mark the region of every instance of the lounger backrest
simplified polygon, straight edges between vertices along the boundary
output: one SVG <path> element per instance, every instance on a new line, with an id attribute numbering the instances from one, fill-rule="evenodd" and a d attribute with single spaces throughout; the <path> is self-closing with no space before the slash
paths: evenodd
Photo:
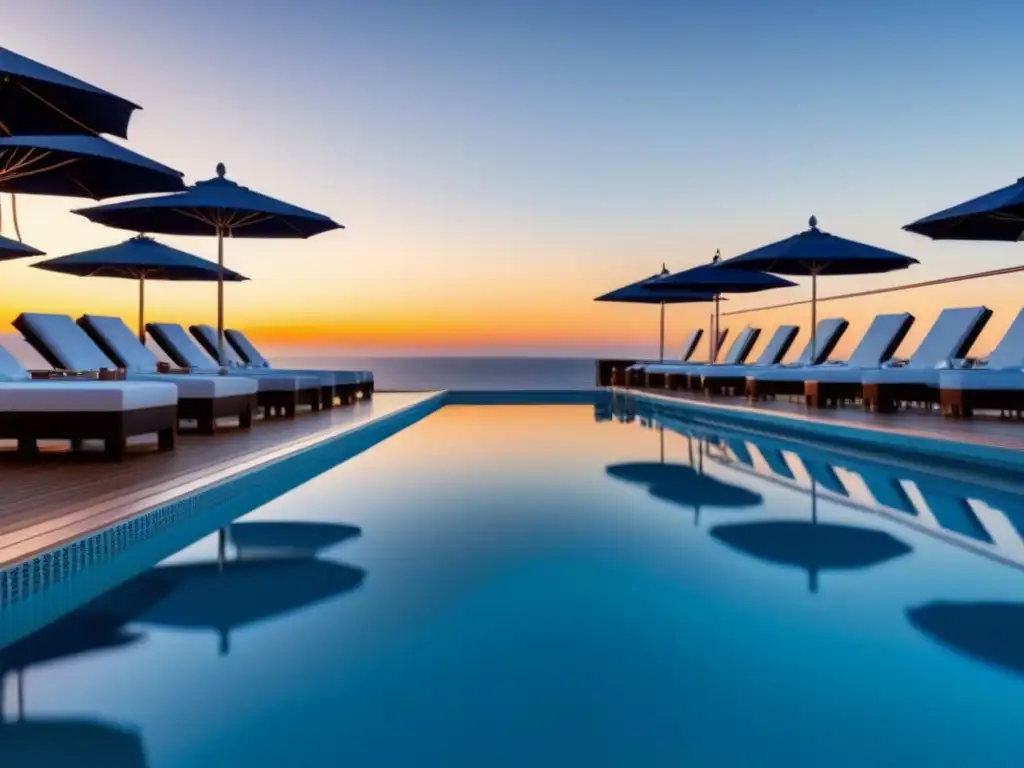
<path id="1" fill-rule="evenodd" d="M 877 368 L 892 357 L 914 322 L 914 317 L 908 313 L 879 315 L 874 318 L 867 331 L 850 356 L 848 366 L 856 368 Z"/>
<path id="2" fill-rule="evenodd" d="M 127 370 L 138 373 L 156 373 L 159 362 L 157 356 L 143 344 L 139 340 L 135 333 L 120 318 L 87 314 L 78 319 L 78 324 L 110 359 Z"/>
<path id="3" fill-rule="evenodd" d="M 1017 369 L 1024 368 L 1024 309 L 1022 309 L 1004 335 L 999 343 L 988 357 L 988 367 L 995 369 Z"/>
<path id="4" fill-rule="evenodd" d="M 788 351 L 793 342 L 798 331 L 798 327 L 791 325 L 782 325 L 775 332 L 754 364 L 758 366 L 765 366 L 777 364 Z"/>
<path id="5" fill-rule="evenodd" d="M 978 307 L 947 309 L 943 310 L 907 363 L 909 368 L 934 368 L 955 359 L 966 357 L 970 348 L 991 316 L 991 310 L 983 306 Z"/>
<path id="6" fill-rule="evenodd" d="M 756 329 L 748 326 L 741 331 L 734 340 L 723 360 L 723 364 L 739 364 L 743 362 L 749 354 L 752 347 L 760 333 L 760 329 Z"/>
<path id="7" fill-rule="evenodd" d="M 170 323 L 148 323 L 146 327 L 152 338 L 176 365 L 186 368 L 202 370 L 208 370 L 216 367 L 214 363 L 202 350 L 184 329 L 181 325 Z"/>
<path id="8" fill-rule="evenodd" d="M 29 373 L 6 348 L 0 346 L 0 381 L 23 381 L 31 378 Z"/>
<path id="9" fill-rule="evenodd" d="M 704 329 L 696 329 L 691 331 L 683 341 L 681 357 L 681 361 L 687 362 L 693 354 L 702 335 Z"/>
<path id="10" fill-rule="evenodd" d="M 259 367 L 271 367 L 269 361 L 264 358 L 243 332 L 237 330 L 229 329 L 225 331 L 225 337 L 243 359 L 252 366 Z"/>
<path id="11" fill-rule="evenodd" d="M 828 359 L 841 337 L 848 327 L 848 321 L 842 318 L 824 319 L 818 323 L 814 341 L 809 339 L 796 362 L 803 365 L 818 364 Z"/>
<path id="12" fill-rule="evenodd" d="M 193 337 L 213 360 L 217 360 L 219 355 L 217 332 L 212 326 L 206 324 L 190 325 L 189 330 Z M 223 364 L 232 367 L 241 367 L 245 365 L 245 361 L 241 358 L 226 338 L 223 348 L 224 356 Z"/>
<path id="13" fill-rule="evenodd" d="M 31 345 L 55 368 L 77 371 L 94 371 L 102 369 L 116 369 L 116 365 L 69 316 L 43 313 L 23 313 L 13 323 Z"/>

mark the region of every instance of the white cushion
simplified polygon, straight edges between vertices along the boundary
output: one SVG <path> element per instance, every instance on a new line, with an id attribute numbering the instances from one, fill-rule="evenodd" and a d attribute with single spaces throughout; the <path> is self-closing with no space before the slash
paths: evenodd
<path id="1" fill-rule="evenodd" d="M 31 378 L 29 373 L 6 348 L 0 346 L 0 381 L 23 381 Z"/>
<path id="2" fill-rule="evenodd" d="M 944 309 L 934 323 L 908 362 L 908 368 L 928 369 L 948 361 L 958 354 L 960 349 L 985 316 L 987 310 L 983 307 Z"/>
<path id="3" fill-rule="evenodd" d="M 150 327 L 161 332 L 160 341 L 164 341 L 173 348 L 176 354 L 169 356 L 184 359 L 185 366 L 200 370 L 212 370 L 216 367 L 214 361 L 206 355 L 198 345 L 188 334 L 181 325 L 169 323 L 150 323 Z"/>
<path id="4" fill-rule="evenodd" d="M 125 363 L 127 370 L 142 373 L 153 373 L 157 371 L 158 359 L 154 353 L 141 343 L 135 333 L 131 331 L 121 318 L 92 315 L 84 315 L 86 320 L 95 333 L 99 335 L 110 349 Z"/>
<path id="5" fill-rule="evenodd" d="M 668 374 L 685 374 L 710 369 L 711 365 L 705 364 L 681 363 L 656 363 L 647 365 L 644 369 L 647 373 Z"/>
<path id="6" fill-rule="evenodd" d="M 1009 370 L 974 370 L 942 371 L 939 375 L 939 385 L 940 389 L 959 390 L 1024 390 L 1024 371 L 1016 369 Z"/>
<path id="7" fill-rule="evenodd" d="M 225 331 L 225 336 L 236 346 L 241 350 L 242 354 L 248 361 L 251 365 L 259 367 L 270 367 L 269 361 L 264 358 L 258 350 L 245 335 L 243 332 L 237 330 L 229 329 Z"/>
<path id="8" fill-rule="evenodd" d="M 178 389 L 170 384 L 151 382 L 84 381 L 60 381 L 36 380 L 24 382 L 0 382 L 0 411 L 11 412 L 120 412 L 160 406 L 176 405 L 178 400 Z"/>
<path id="9" fill-rule="evenodd" d="M 63 368 L 76 371 L 93 371 L 103 369 L 113 369 L 117 367 L 75 322 L 70 316 L 42 313 L 23 313 L 21 317 L 24 324 L 57 359 Z"/>
<path id="10" fill-rule="evenodd" d="M 849 365 L 856 368 L 876 368 L 883 362 L 883 356 L 889 348 L 900 329 L 913 319 L 907 312 L 898 314 L 878 315 L 873 320 L 862 338 L 849 357 Z"/>
<path id="11" fill-rule="evenodd" d="M 824 365 L 820 366 L 814 366 L 804 373 L 803 380 L 808 381 L 842 383 L 861 383 L 866 371 L 875 369 L 861 369 L 848 366 L 831 366 Z"/>
<path id="12" fill-rule="evenodd" d="M 214 376 L 183 374 L 146 374 L 128 373 L 129 378 L 134 381 L 156 381 L 169 383 L 176 386 L 179 397 L 193 399 L 212 399 L 231 396 L 256 394 L 259 388 L 255 380 L 238 376 Z"/>
<path id="13" fill-rule="evenodd" d="M 865 371 L 861 379 L 863 384 L 917 384 L 938 387 L 940 370 L 932 368 L 927 369 L 923 368 L 899 367 L 886 368 L 882 368 Z"/>
<path id="14" fill-rule="evenodd" d="M 231 372 L 227 375 L 233 377 L 246 378 L 257 383 L 260 392 L 293 392 L 303 390 L 320 388 L 321 384 L 318 378 L 302 376 L 261 376 L 243 375 L 239 373 Z"/>
<path id="15" fill-rule="evenodd" d="M 239 365 L 246 371 L 281 373 L 289 375 L 310 376 L 318 376 L 321 380 L 322 386 L 349 384 L 373 380 L 372 373 L 360 371 L 285 369 L 273 368 L 267 360 L 263 357 L 242 332 L 228 329 L 224 333 L 229 346 L 240 346 L 249 362 L 234 354 L 236 350 L 232 348 L 231 355 L 240 361 Z M 210 325 L 196 325 L 195 329 L 214 341 L 217 333 Z"/>
<path id="16" fill-rule="evenodd" d="M 702 375 L 706 378 L 733 378 L 746 377 L 752 369 L 768 366 L 748 365 L 726 365 L 709 365 Z"/>
<path id="17" fill-rule="evenodd" d="M 212 326 L 205 324 L 191 326 L 193 329 L 203 337 L 206 345 L 210 345 L 208 349 L 204 345 L 204 349 L 212 358 L 216 359 L 215 355 L 207 350 L 216 350 L 218 346 L 217 331 Z M 248 365 L 238 354 L 226 337 L 225 337 L 223 346 L 224 358 L 223 364 L 232 367 L 240 367 Z"/>
<path id="18" fill-rule="evenodd" d="M 817 371 L 822 370 L 822 366 L 794 365 L 773 366 L 756 372 L 752 372 L 746 377 L 750 380 L 763 381 L 804 381 L 810 378 L 814 378 Z"/>

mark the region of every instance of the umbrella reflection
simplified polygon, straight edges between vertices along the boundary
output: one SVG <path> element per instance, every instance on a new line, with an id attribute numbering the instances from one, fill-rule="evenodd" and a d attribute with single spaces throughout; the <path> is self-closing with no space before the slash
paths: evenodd
<path id="1" fill-rule="evenodd" d="M 1003 602 L 934 602 L 907 611 L 908 620 L 919 631 L 959 654 L 1003 669 L 1024 677 L 1024 604 Z"/>
<path id="2" fill-rule="evenodd" d="M 226 563 L 220 557 L 217 563 L 192 563 L 161 566 L 140 578 L 171 586 L 168 596 L 140 615 L 137 620 L 147 624 L 186 629 L 211 629 L 219 634 L 221 655 L 229 653 L 231 631 L 279 617 L 357 588 L 364 580 L 365 570 L 332 562 L 310 558 L 243 560 Z"/>
<path id="3" fill-rule="evenodd" d="M 608 476 L 637 485 L 646 486 L 650 495 L 655 498 L 693 509 L 695 525 L 698 521 L 701 507 L 733 508 L 754 507 L 764 502 L 761 495 L 747 489 L 727 483 L 704 474 L 692 466 L 664 461 L 664 435 L 663 427 L 660 431 L 661 462 L 633 462 L 608 465 L 605 471 Z"/>
<path id="4" fill-rule="evenodd" d="M 54 766 L 63 765 L 102 766 L 106 768 L 145 768 L 148 764 L 140 735 L 133 731 L 98 721 L 63 719 L 26 719 L 0 724 L 0 764 L 12 766 Z"/>
<path id="5" fill-rule="evenodd" d="M 251 556 L 255 554 L 270 556 L 312 557 L 332 546 L 359 536 L 362 530 L 357 526 L 331 523 L 275 521 L 254 521 L 233 524 L 229 526 L 227 535 L 236 550 L 239 558 Z"/>

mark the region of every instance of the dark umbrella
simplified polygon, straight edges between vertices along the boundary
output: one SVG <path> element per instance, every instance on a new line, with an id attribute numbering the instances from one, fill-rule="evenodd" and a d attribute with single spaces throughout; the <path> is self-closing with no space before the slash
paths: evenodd
<path id="1" fill-rule="evenodd" d="M 231 524 L 228 529 L 228 537 L 235 547 L 240 559 L 248 553 L 295 556 L 314 556 L 322 550 L 359 536 L 362 531 L 358 526 L 329 523 L 277 521 L 255 521 Z"/>
<path id="2" fill-rule="evenodd" d="M 142 623 L 183 628 L 212 629 L 219 634 L 221 654 L 228 653 L 230 634 L 233 630 L 286 614 L 356 588 L 363 582 L 364 570 L 327 561 L 309 558 L 287 559 L 276 558 L 264 560 L 240 560 L 228 563 L 203 563 L 160 566 L 141 578 L 172 586 L 170 594 L 136 619 Z"/>
<path id="3" fill-rule="evenodd" d="M 594 301 L 607 302 L 653 304 L 660 304 L 660 330 L 659 359 L 664 362 L 665 318 L 665 304 L 696 303 L 713 301 L 715 297 L 712 293 L 683 290 L 663 290 L 656 293 L 646 289 L 651 280 L 656 280 L 669 274 L 667 269 L 663 264 L 662 273 L 631 284 L 597 297 Z"/>
<path id="4" fill-rule="evenodd" d="M 107 133 L 126 139 L 128 124 L 133 113 L 139 106 L 127 100 L 7 49 L 0 47 L 0 132 L 9 135 L 42 135 Z"/>
<path id="5" fill-rule="evenodd" d="M 812 283 L 811 306 L 811 359 L 816 359 L 816 282 L 819 275 L 849 275 L 882 273 L 906 268 L 919 262 L 915 259 L 891 251 L 833 235 L 819 230 L 816 217 L 811 216 L 808 230 L 724 261 L 719 266 L 724 269 L 753 270 L 790 275 L 810 275 Z"/>
<path id="6" fill-rule="evenodd" d="M 967 657 L 979 660 L 1024 677 L 1024 604 L 1005 602 L 934 602 L 907 611 L 908 620 L 917 629 L 942 644 Z"/>
<path id="7" fill-rule="evenodd" d="M 733 293 L 749 293 L 794 286 L 793 282 L 767 273 L 752 271 L 720 270 L 720 254 L 717 250 L 711 264 L 702 265 L 674 274 L 648 281 L 644 287 L 650 290 L 657 291 L 669 289 L 706 292 L 713 295 L 715 306 L 715 333 L 712 338 L 717 342 L 711 360 L 716 359 L 718 351 L 719 305 L 721 295 Z"/>
<path id="8" fill-rule="evenodd" d="M 1016 242 L 1024 239 L 1024 176 L 1010 185 L 925 217 L 903 227 L 907 231 L 926 236 L 934 240 L 995 241 L 1004 242 Z"/>
<path id="9" fill-rule="evenodd" d="M 135 279 L 139 281 L 139 340 L 145 344 L 145 280 L 180 281 L 217 281 L 220 277 L 220 269 L 217 264 L 160 243 L 146 236 L 140 235 L 119 244 L 77 253 L 33 264 L 36 268 L 83 277 L 105 277 Z M 244 281 L 248 278 L 225 268 L 223 279 L 234 282 Z"/>
<path id="10" fill-rule="evenodd" d="M 43 252 L 17 241 L 0 236 L 0 261 L 4 261 L 19 258 L 45 255 Z"/>
<path id="11" fill-rule="evenodd" d="M 173 235 L 216 236 L 218 244 L 218 265 L 223 266 L 223 240 L 225 236 L 237 238 L 306 238 L 342 227 L 328 217 L 291 205 L 243 187 L 226 178 L 224 164 L 218 164 L 216 178 L 198 182 L 178 194 L 140 199 L 74 211 L 97 223 L 125 230 Z M 223 281 L 218 281 L 218 362 L 224 366 Z"/>
<path id="12" fill-rule="evenodd" d="M 184 186 L 181 173 L 97 136 L 72 135 L 58 136 L 19 136 L 0 138 L 0 192 L 88 198 L 96 200 L 119 196 L 181 190 Z"/>

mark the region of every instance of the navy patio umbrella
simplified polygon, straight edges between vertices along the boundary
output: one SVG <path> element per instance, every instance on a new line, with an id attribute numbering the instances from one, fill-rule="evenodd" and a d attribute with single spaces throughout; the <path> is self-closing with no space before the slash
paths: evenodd
<path id="1" fill-rule="evenodd" d="M 0 261 L 4 261 L 19 258 L 45 255 L 44 252 L 17 241 L 0 236 Z"/>
<path id="2" fill-rule="evenodd" d="M 218 245 L 218 265 L 223 266 L 223 238 L 258 238 L 303 239 L 343 227 L 327 216 L 304 209 L 256 192 L 227 179 L 224 164 L 218 164 L 216 178 L 198 182 L 177 194 L 139 199 L 73 211 L 94 222 L 115 228 L 141 232 L 172 235 L 216 236 Z M 224 365 L 223 281 L 218 281 L 218 340 L 219 362 Z"/>
<path id="3" fill-rule="evenodd" d="M 719 268 L 734 270 L 750 270 L 789 275 L 809 275 L 812 281 L 811 306 L 811 339 L 812 359 L 816 349 L 816 283 L 819 275 L 849 275 L 882 273 L 906 268 L 918 263 L 916 259 L 884 249 L 833 235 L 819 230 L 816 217 L 810 216 L 808 230 L 723 261 Z"/>
<path id="4" fill-rule="evenodd" d="M 8 135 L 50 135 L 106 133 L 127 139 L 128 124 L 133 113 L 139 106 L 125 99 L 5 48 L 0 47 L 0 133 Z"/>
<path id="5" fill-rule="evenodd" d="M 715 305 L 715 327 L 713 336 L 714 346 L 712 360 L 717 359 L 719 338 L 719 305 L 722 294 L 734 293 L 739 294 L 756 292 L 794 286 L 793 282 L 764 272 L 727 270 L 721 269 L 721 253 L 717 251 L 711 264 L 705 264 L 649 281 L 644 285 L 648 290 L 657 291 L 669 289 L 676 290 L 699 291 L 712 294 Z"/>
<path id="6" fill-rule="evenodd" d="M 694 303 L 715 301 L 714 295 L 707 291 L 698 291 L 675 289 L 652 292 L 645 287 L 651 282 L 670 274 L 664 265 L 660 273 L 612 291 L 596 298 L 595 301 L 604 302 L 654 304 L 660 305 L 660 331 L 659 360 L 664 362 L 665 318 L 665 304 Z"/>
<path id="7" fill-rule="evenodd" d="M 0 192 L 97 199 L 160 192 L 173 192 L 184 188 L 182 173 L 97 136 L 74 135 L 34 136 L 14 136 L 0 138 Z"/>
<path id="8" fill-rule="evenodd" d="M 217 264 L 158 242 L 144 235 L 140 235 L 119 244 L 64 256 L 32 264 L 35 268 L 82 277 L 106 277 L 139 280 L 139 340 L 145 344 L 145 286 L 147 280 L 176 281 L 217 281 L 222 275 Z M 231 270 L 224 270 L 223 280 L 235 282 L 245 281 L 249 279 Z"/>
<path id="9" fill-rule="evenodd" d="M 1024 178 L 1019 178 L 1015 183 L 927 216 L 903 227 L 905 231 L 926 236 L 934 240 L 952 240 L 1014 242 L 1024 240 Z"/>

